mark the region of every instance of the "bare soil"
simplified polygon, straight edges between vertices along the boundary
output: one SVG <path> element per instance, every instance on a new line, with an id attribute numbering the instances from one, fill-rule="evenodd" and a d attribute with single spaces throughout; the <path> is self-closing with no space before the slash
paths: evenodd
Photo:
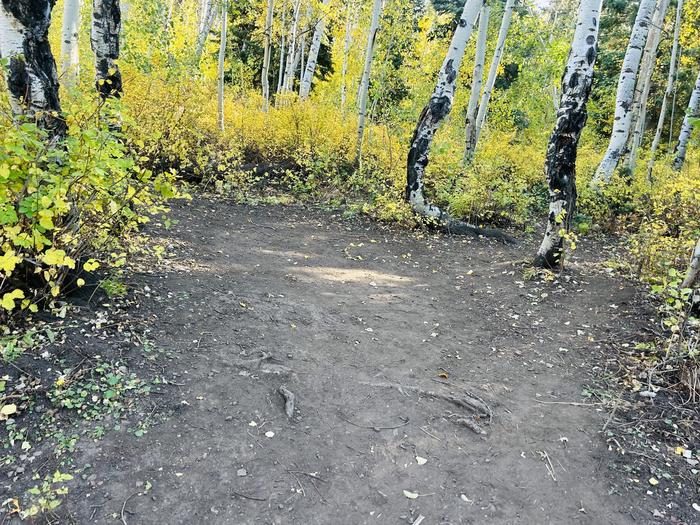
<path id="1" fill-rule="evenodd" d="M 596 269 L 597 253 L 577 251 L 565 275 L 553 282 L 523 279 L 524 262 L 532 256 L 532 242 L 509 247 L 492 241 L 393 230 L 361 220 L 343 220 L 337 212 L 302 206 L 246 206 L 198 200 L 174 207 L 175 226 L 150 232 L 166 244 L 166 260 L 130 282 L 140 299 L 132 318 L 146 319 L 155 345 L 171 357 L 160 361 L 159 377 L 167 382 L 149 397 L 158 420 L 140 437 L 128 432 L 110 432 L 100 440 L 80 440 L 74 464 L 90 466 L 73 483 L 60 512 L 66 522 L 145 524 L 211 523 L 342 524 L 387 523 L 604 524 L 694 522 L 664 494 L 664 481 L 656 488 L 639 479 L 632 489 L 601 432 L 609 417 L 596 386 L 606 342 L 641 332 L 646 322 L 632 285 Z M 483 400 L 491 414 L 454 403 L 449 396 Z M 289 419 L 280 386 L 295 394 L 295 409 Z M 656 507 L 665 510 L 660 522 L 652 514 Z"/>

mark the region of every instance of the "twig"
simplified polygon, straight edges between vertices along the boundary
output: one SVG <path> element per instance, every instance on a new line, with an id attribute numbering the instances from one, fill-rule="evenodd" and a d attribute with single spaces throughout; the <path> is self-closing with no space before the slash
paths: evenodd
<path id="1" fill-rule="evenodd" d="M 257 501 L 267 501 L 268 498 L 261 498 L 253 496 L 246 495 L 233 490 L 231 490 L 231 493 L 236 496 L 238 496 L 242 498 Z"/>
<path id="2" fill-rule="evenodd" d="M 409 418 L 406 418 L 404 422 L 400 424 L 393 426 L 367 426 L 358 424 L 351 421 L 346 418 L 339 413 L 339 417 L 344 421 L 356 427 L 366 429 L 371 429 L 375 431 L 386 430 L 391 430 L 399 428 L 405 426 L 410 422 Z"/>
<path id="3" fill-rule="evenodd" d="M 311 478 L 315 479 L 324 483 L 327 481 L 323 479 L 316 474 L 298 470 L 294 470 L 288 469 L 286 470 L 288 473 L 295 474 L 300 474 L 305 475 Z"/>
<path id="4" fill-rule="evenodd" d="M 418 428 L 427 435 L 436 440 L 441 441 L 441 439 L 429 432 L 422 427 L 419 426 Z"/>
<path id="5" fill-rule="evenodd" d="M 605 404 L 601 402 L 587 403 L 574 402 L 556 401 L 544 401 L 535 399 L 533 400 L 537 402 L 543 404 L 558 404 L 576 406 L 597 406 Z"/>
<path id="6" fill-rule="evenodd" d="M 124 525 L 128 525 L 128 524 L 125 517 L 125 512 L 126 506 L 129 500 L 133 497 L 140 494 L 140 492 L 134 492 L 127 497 L 124 502 L 121 509 L 121 520 L 123 524 Z"/>

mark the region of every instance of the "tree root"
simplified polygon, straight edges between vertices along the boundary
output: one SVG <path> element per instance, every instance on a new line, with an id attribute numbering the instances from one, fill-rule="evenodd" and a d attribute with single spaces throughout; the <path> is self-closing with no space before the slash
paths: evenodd
<path id="1" fill-rule="evenodd" d="M 457 235 L 469 235 L 477 237 L 482 236 L 482 237 L 495 239 L 506 244 L 516 244 L 517 240 L 513 237 L 498 229 L 494 228 L 481 228 L 463 221 L 451 218 L 445 213 L 446 217 L 443 221 L 440 230 L 448 234 Z"/>
<path id="2" fill-rule="evenodd" d="M 285 401 L 285 412 L 288 418 L 291 419 L 293 418 L 295 407 L 295 395 L 283 385 L 279 387 L 278 391 Z"/>
<path id="3" fill-rule="evenodd" d="M 407 396 L 406 392 L 413 392 L 425 396 L 443 400 L 476 413 L 478 417 L 488 418 L 489 424 L 492 417 L 492 412 L 489 406 L 477 396 L 469 393 L 457 396 L 450 394 L 446 394 L 430 390 L 426 390 L 413 386 L 409 386 L 392 383 L 362 383 L 377 388 L 393 388 Z M 465 417 L 452 414 L 448 418 L 458 424 L 465 426 L 470 429 L 479 434 L 485 434 L 485 432 L 476 422 L 473 417 Z"/>

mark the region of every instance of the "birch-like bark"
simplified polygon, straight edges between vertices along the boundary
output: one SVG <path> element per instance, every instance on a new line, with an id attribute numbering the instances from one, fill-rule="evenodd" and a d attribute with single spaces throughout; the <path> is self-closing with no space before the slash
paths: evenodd
<path id="1" fill-rule="evenodd" d="M 326 13 L 322 10 L 318 21 L 315 28 L 312 40 L 307 59 L 307 63 L 303 75 L 300 86 L 300 100 L 306 100 L 309 95 L 315 71 L 322 38 L 324 34 Z M 328 0 L 322 0 L 321 5 L 325 7 L 328 3 Z"/>
<path id="2" fill-rule="evenodd" d="M 596 187 L 603 183 L 608 183 L 612 177 L 613 173 L 626 149 L 627 140 L 631 131 L 632 114 L 635 89 L 642 53 L 650 26 L 652 14 L 656 4 L 656 0 L 641 0 L 623 62 L 616 95 L 616 107 L 613 128 L 608 147 L 604 156 L 596 171 L 591 184 Z"/>
<path id="3" fill-rule="evenodd" d="M 629 151 L 627 159 L 627 167 L 631 173 L 635 170 L 638 153 L 646 126 L 646 116 L 648 100 L 651 87 L 651 80 L 656 62 L 656 56 L 661 37 L 665 17 L 671 0 L 659 0 L 652 19 L 652 25 L 648 34 L 641 64 L 638 86 L 635 92 L 635 98 L 632 125 L 632 132 L 629 142 Z"/>
<path id="4" fill-rule="evenodd" d="M 479 100 L 481 93 L 481 89 L 483 82 L 483 76 L 485 63 L 486 47 L 490 9 L 488 5 L 484 3 L 479 16 L 479 26 L 477 38 L 472 83 L 470 97 L 468 104 L 466 117 L 465 146 L 464 159 L 466 163 L 470 160 L 475 147 L 475 142 L 476 124 Z"/>
<path id="5" fill-rule="evenodd" d="M 345 30 L 343 57 L 341 75 L 341 83 L 340 98 L 341 112 L 345 109 L 347 90 L 347 73 L 349 61 L 349 55 L 352 38 L 353 14 L 354 2 L 349 0 L 346 7 L 347 11 Z"/>
<path id="6" fill-rule="evenodd" d="M 296 0 L 294 8 L 294 12 L 293 21 L 290 33 L 290 39 L 289 48 L 287 54 L 286 66 L 282 86 L 282 91 L 290 91 L 293 81 L 295 62 L 298 56 L 296 43 L 301 4 L 301 0 Z"/>
<path id="7" fill-rule="evenodd" d="M 668 102 L 673 93 L 676 73 L 680 31 L 682 19 L 682 13 L 684 0 L 678 0 L 677 2 L 675 23 L 669 71 L 658 120 L 655 135 L 650 149 L 649 158 L 647 169 L 647 179 L 650 183 L 653 179 L 653 171 L 656 152 L 659 146 L 662 136 L 665 117 L 667 110 Z"/>
<path id="8" fill-rule="evenodd" d="M 278 79 L 276 92 L 277 94 L 281 93 L 284 76 L 285 53 L 286 35 L 286 26 L 287 6 L 285 1 L 282 8 L 281 37 L 280 47 L 279 62 Z"/>
<path id="9" fill-rule="evenodd" d="M 480 10 L 485 5 L 485 0 L 466 0 L 463 10 L 449 48 L 438 75 L 437 83 L 428 103 L 421 112 L 410 145 L 407 161 L 406 199 L 416 214 L 435 219 L 457 233 L 476 233 L 477 228 L 453 219 L 437 206 L 429 203 L 424 193 L 423 179 L 429 159 L 430 148 L 435 134 L 440 124 L 451 111 L 456 87 L 456 81 L 467 43 Z"/>
<path id="10" fill-rule="evenodd" d="M 10 104 L 14 115 L 35 121 L 37 125 L 47 131 L 52 143 L 65 136 L 66 124 L 60 113 L 59 88 L 57 69 L 51 50 L 48 37 L 53 2 L 49 0 L 36 0 L 30 3 L 25 0 L 1 0 L 0 5 L 0 55 L 8 61 L 6 80 Z"/>
<path id="11" fill-rule="evenodd" d="M 465 152 L 465 156 L 469 158 L 473 157 L 477 145 L 486 119 L 488 106 L 495 83 L 501 58 L 504 50 L 505 42 L 510 25 L 512 16 L 513 7 L 515 0 L 506 0 L 503 17 L 499 31 L 498 39 L 490 67 L 489 73 L 482 97 L 479 105 L 473 141 L 470 148 Z"/>
<path id="12" fill-rule="evenodd" d="M 227 32 L 228 10 L 228 0 L 222 0 L 221 27 L 221 36 L 218 60 L 218 117 L 219 127 L 222 132 L 225 128 L 224 119 L 224 69 L 227 45 Z"/>
<path id="13" fill-rule="evenodd" d="M 76 83 L 79 71 L 79 57 L 78 36 L 80 13 L 80 0 L 64 0 L 64 8 L 62 25 L 61 56 L 61 76 L 66 86 L 70 87 L 74 87 Z"/>
<path id="14" fill-rule="evenodd" d="M 362 148 L 366 119 L 367 106 L 371 67 L 373 59 L 377 33 L 379 28 L 379 21 L 383 5 L 383 0 L 374 0 L 371 21 L 368 36 L 364 63 L 358 95 L 358 135 L 356 147 L 356 163 L 361 159 Z"/>
<path id="15" fill-rule="evenodd" d="M 700 70 L 698 75 L 688 106 L 683 122 L 676 149 L 676 156 L 673 163 L 673 170 L 680 171 L 684 163 L 687 151 L 688 143 L 692 132 L 693 126 L 692 119 L 700 118 Z"/>
<path id="16" fill-rule="evenodd" d="M 269 106 L 269 71 L 271 55 L 271 37 L 273 18 L 274 0 L 267 0 L 267 11 L 264 34 L 264 53 L 261 77 L 263 104 L 262 110 L 266 112 Z"/>
<path id="17" fill-rule="evenodd" d="M 91 44 L 95 57 L 96 88 L 102 100 L 109 98 L 120 98 L 122 93 L 122 77 L 116 61 L 119 57 L 120 48 L 119 41 L 121 22 L 121 16 L 119 0 L 93 0 L 93 9 L 91 33 Z"/>
<path id="18" fill-rule="evenodd" d="M 597 54 L 598 30 L 602 0 L 581 0 L 577 17 L 577 23 L 565 71 L 562 79 L 561 96 L 556 123 L 548 144 L 545 165 L 545 169 L 549 186 L 549 211 L 546 231 L 534 262 L 536 267 L 559 268 L 563 266 L 565 236 L 568 231 L 576 206 L 576 163 L 578 142 L 587 119 L 587 104 L 593 80 L 594 66 Z"/>
<path id="19" fill-rule="evenodd" d="M 211 31 L 214 21 L 216 15 L 216 11 L 211 0 L 202 0 L 202 5 L 200 22 L 197 39 L 195 50 L 195 62 L 198 64 L 200 60 L 208 37 Z"/>
<path id="20" fill-rule="evenodd" d="M 700 315 L 700 239 L 699 239 L 693 252 L 686 276 L 681 286 L 685 288 L 691 289 L 691 293 L 689 297 L 691 311 L 699 315 Z"/>

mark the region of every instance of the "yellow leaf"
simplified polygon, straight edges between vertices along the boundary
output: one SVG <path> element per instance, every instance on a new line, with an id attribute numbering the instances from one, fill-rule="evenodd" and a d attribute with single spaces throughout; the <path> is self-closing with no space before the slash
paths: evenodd
<path id="1" fill-rule="evenodd" d="M 85 262 L 83 267 L 85 271 L 91 272 L 92 271 L 96 270 L 100 265 L 98 262 L 93 259 L 90 259 L 86 262 Z"/>
<path id="2" fill-rule="evenodd" d="M 22 258 L 15 255 L 15 250 L 7 250 L 0 258 L 0 271 L 1 271 L 8 275 L 15 269 L 16 265 L 22 261 Z"/>
<path id="3" fill-rule="evenodd" d="M 24 292 L 20 289 L 16 289 L 11 292 L 4 294 L 2 300 L 0 304 L 3 308 L 9 311 L 13 310 L 15 307 L 15 299 L 24 299 Z"/>
<path id="4" fill-rule="evenodd" d="M 656 478 L 652 477 L 649 480 L 649 484 L 651 484 L 652 486 L 656 486 L 660 483 L 659 482 Z"/>
<path id="5" fill-rule="evenodd" d="M 80 287 L 84 286 L 85 284 L 85 280 L 81 278 L 78 278 L 76 282 L 77 286 Z"/>
<path id="6" fill-rule="evenodd" d="M 51 288 L 51 294 L 53 297 L 57 297 L 59 295 L 60 291 L 60 287 L 56 285 Z"/>
<path id="7" fill-rule="evenodd" d="M 6 419 L 11 415 L 15 414 L 17 411 L 17 406 L 14 404 L 8 404 L 3 406 L 0 410 L 0 416 L 4 416 L 5 417 L 0 417 L 0 419 Z"/>

